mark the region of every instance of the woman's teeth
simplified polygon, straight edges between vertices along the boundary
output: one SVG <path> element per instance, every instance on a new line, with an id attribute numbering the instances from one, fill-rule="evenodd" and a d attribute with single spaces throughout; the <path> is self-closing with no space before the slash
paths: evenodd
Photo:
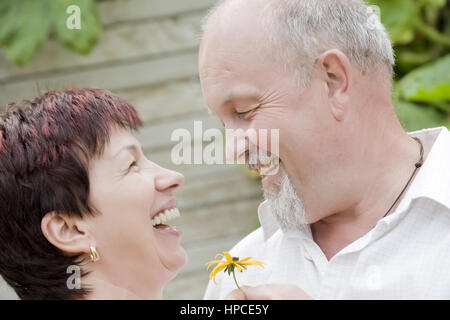
<path id="1" fill-rule="evenodd" d="M 169 209 L 165 210 L 157 215 L 151 219 L 153 228 L 154 227 L 160 224 L 164 224 L 168 221 L 180 216 L 180 212 L 179 212 L 178 208 L 172 208 L 174 209 Z"/>

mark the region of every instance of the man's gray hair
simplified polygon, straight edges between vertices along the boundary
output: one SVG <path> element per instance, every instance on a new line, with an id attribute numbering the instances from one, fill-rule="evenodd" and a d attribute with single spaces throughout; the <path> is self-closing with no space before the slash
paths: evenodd
<path id="1" fill-rule="evenodd" d="M 265 35 L 268 37 L 267 48 L 275 60 L 280 63 L 288 70 L 295 73 L 300 86 L 305 87 L 309 86 L 315 61 L 321 54 L 330 49 L 338 49 L 345 53 L 351 62 L 362 72 L 378 71 L 385 65 L 392 76 L 393 68 L 395 61 L 391 42 L 387 33 L 376 14 L 376 7 L 369 6 L 362 0 L 259 0 L 267 2 L 260 16 Z M 207 20 L 222 6 L 231 1 L 247 1 L 245 0 L 222 0 L 217 3 L 206 19 Z"/>

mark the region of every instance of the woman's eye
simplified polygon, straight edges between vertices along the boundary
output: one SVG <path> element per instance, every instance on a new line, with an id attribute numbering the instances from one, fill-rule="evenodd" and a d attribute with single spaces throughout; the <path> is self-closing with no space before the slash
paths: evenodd
<path id="1" fill-rule="evenodd" d="M 129 169 L 130 169 L 135 166 L 137 165 L 137 161 L 134 161 L 130 164 Z"/>

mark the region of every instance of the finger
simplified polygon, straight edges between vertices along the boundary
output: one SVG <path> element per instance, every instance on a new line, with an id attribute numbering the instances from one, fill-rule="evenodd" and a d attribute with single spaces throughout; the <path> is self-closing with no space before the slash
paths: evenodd
<path id="1" fill-rule="evenodd" d="M 272 299 L 270 296 L 270 289 L 269 291 L 266 285 L 262 285 L 260 286 L 252 287 L 246 286 L 242 286 L 242 290 L 245 296 L 246 296 L 246 300 L 265 300 Z"/>

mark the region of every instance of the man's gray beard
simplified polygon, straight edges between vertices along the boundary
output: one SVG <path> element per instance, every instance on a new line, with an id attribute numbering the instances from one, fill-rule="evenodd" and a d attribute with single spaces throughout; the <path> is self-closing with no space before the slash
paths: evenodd
<path id="1" fill-rule="evenodd" d="M 278 180 L 274 185 L 270 186 L 269 190 L 263 189 L 265 198 L 268 202 L 271 211 L 283 230 L 298 230 L 303 228 L 308 224 L 307 217 L 302 200 L 298 195 L 288 175 L 283 168 L 280 168 L 280 173 L 281 175 Z"/>

